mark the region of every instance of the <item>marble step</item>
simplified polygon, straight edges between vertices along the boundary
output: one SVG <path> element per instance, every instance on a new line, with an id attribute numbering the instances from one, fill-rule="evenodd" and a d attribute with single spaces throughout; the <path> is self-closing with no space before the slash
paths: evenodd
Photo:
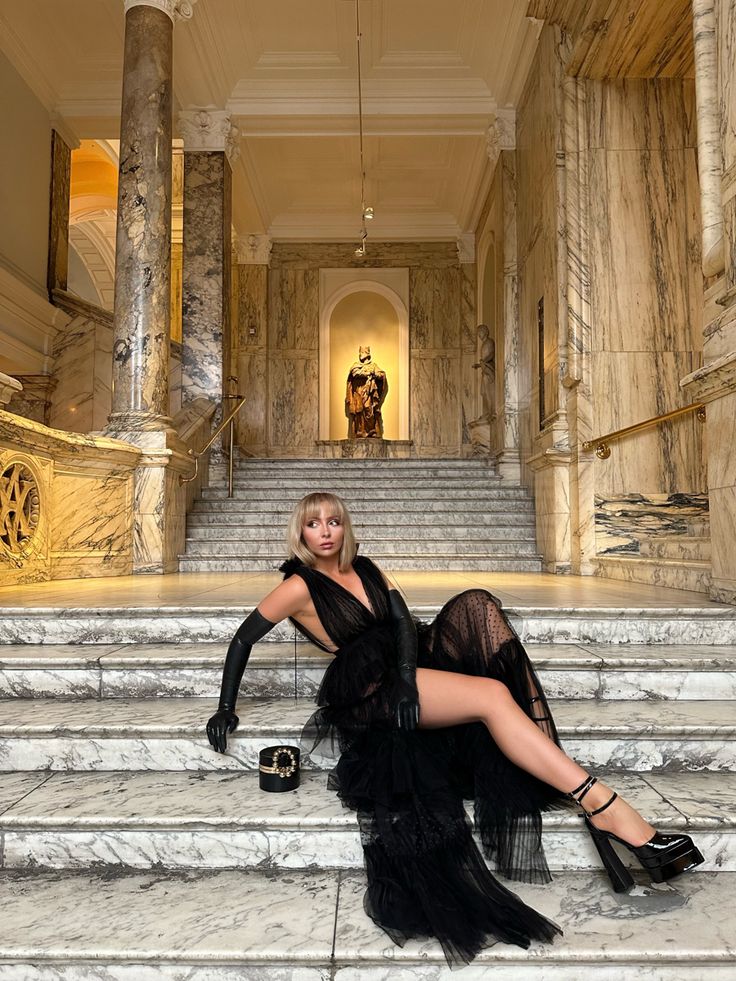
<path id="1" fill-rule="evenodd" d="M 472 512 L 476 513 L 501 514 L 518 513 L 535 515 L 531 499 L 523 500 L 466 499 L 461 502 L 444 500 L 436 497 L 428 499 L 416 499 L 411 495 L 400 500 L 400 511 L 412 519 L 415 513 L 447 514 Z M 225 491 L 218 499 L 196 500 L 193 505 L 192 512 L 206 512 L 225 511 L 233 513 L 255 513 L 260 515 L 276 512 L 288 516 L 299 499 L 297 495 L 288 500 L 271 496 L 260 501 L 225 497 Z M 356 514 L 385 515 L 396 514 L 398 501 L 394 496 L 381 499 L 350 498 L 346 496 L 342 498 L 350 510 Z"/>
<path id="2" fill-rule="evenodd" d="M 380 467 L 366 468 L 341 466 L 336 468 L 331 461 L 329 465 L 307 467 L 302 464 L 295 466 L 280 467 L 265 466 L 261 467 L 241 466 L 234 468 L 234 475 L 239 482 L 264 479 L 275 480 L 310 482 L 317 480 L 353 480 L 373 484 L 397 480 L 440 479 L 450 481 L 470 479 L 482 479 L 497 484 L 501 484 L 501 479 L 493 467 L 483 466 L 468 467 L 456 466 L 443 467 L 436 464 L 427 466 L 416 465 L 412 466 L 384 468 Z M 224 483 L 226 479 L 226 470 L 214 473 L 214 479 Z"/>
<path id="3" fill-rule="evenodd" d="M 257 773 L 209 772 L 26 772 L 0 773 L 0 834 L 2 841 L 1 868 L 88 868 L 101 865 L 142 868 L 363 868 L 363 857 L 356 815 L 341 804 L 321 773 L 303 772 L 298 790 L 278 795 L 259 790 Z M 648 821 L 663 833 L 691 833 L 707 861 L 696 872 L 736 871 L 736 773 L 700 773 L 664 774 L 615 773 L 609 777 L 612 786 L 640 809 Z M 543 814 L 543 838 L 548 864 L 553 871 L 600 870 L 600 860 L 576 809 Z M 623 848 L 622 857 L 631 868 L 637 868 L 636 860 Z M 467 813 L 473 818 L 473 802 L 466 802 Z"/>
<path id="4" fill-rule="evenodd" d="M 489 527 L 500 530 L 501 528 L 533 530 L 535 526 L 535 517 L 532 509 L 519 507 L 512 510 L 499 510 L 457 511 L 451 508 L 440 511 L 414 511 L 396 510 L 380 512 L 376 515 L 359 514 L 354 518 L 354 527 L 362 533 L 377 530 L 383 531 L 387 536 L 411 529 L 412 534 L 425 533 L 424 528 L 442 530 L 449 528 L 455 529 L 459 534 L 471 528 L 481 531 Z M 187 528 L 218 524 L 245 528 L 262 527 L 267 523 L 272 527 L 285 528 L 291 512 L 287 510 L 280 511 L 246 510 L 226 507 L 226 501 L 199 503 L 187 514 Z"/>
<path id="5" fill-rule="evenodd" d="M 615 555 L 596 557 L 597 574 L 610 578 L 696 592 L 708 593 L 711 581 L 711 561 L 698 561 L 690 559 L 673 559 Z"/>
<path id="6" fill-rule="evenodd" d="M 379 545 L 386 542 L 396 543 L 397 550 L 405 542 L 415 546 L 436 547 L 437 543 L 454 542 L 465 548 L 476 542 L 488 542 L 493 546 L 526 543 L 537 544 L 533 525 L 530 521 L 526 527 L 515 526 L 497 528 L 488 524 L 471 526 L 430 524 L 407 527 L 407 525 L 376 525 L 370 526 L 354 524 L 354 529 L 360 540 L 362 546 L 370 544 L 372 552 L 375 544 Z M 277 543 L 283 552 L 285 539 L 282 530 L 262 521 L 249 526 L 240 526 L 243 530 L 238 532 L 238 526 L 224 524 L 219 526 L 211 522 L 200 524 L 189 519 L 187 525 L 187 539 L 211 541 L 225 534 L 231 542 L 239 532 L 245 541 L 258 535 L 260 542 L 270 541 Z"/>
<path id="7" fill-rule="evenodd" d="M 711 546 L 710 539 L 705 537 L 685 536 L 658 536 L 642 539 L 640 543 L 640 555 L 647 558 L 656 558 L 677 559 L 688 562 L 692 560 L 703 562 L 710 562 L 711 554 Z"/>
<path id="8" fill-rule="evenodd" d="M 235 461 L 235 467 L 242 471 L 268 469 L 290 471 L 295 469 L 304 470 L 325 470 L 383 472 L 409 470 L 424 470 L 429 467 L 441 469 L 476 470 L 495 472 L 493 463 L 486 459 L 478 457 L 460 458 L 386 458 L 382 459 L 358 458 L 332 458 L 328 459 L 300 458 L 249 457 Z"/>
<path id="9" fill-rule="evenodd" d="M 405 555 L 419 559 L 425 557 L 432 559 L 461 557 L 466 558 L 480 557 L 503 558 L 528 557 L 539 558 L 535 539 L 519 540 L 518 535 L 507 539 L 477 534 L 471 538 L 437 537 L 426 539 L 410 537 L 404 532 L 400 538 L 385 537 L 360 536 L 361 544 L 369 545 L 371 554 L 377 560 L 391 559 L 396 555 Z M 285 556 L 285 547 L 283 534 L 273 538 L 270 529 L 265 529 L 260 533 L 251 533 L 239 538 L 225 530 L 225 537 L 218 537 L 210 530 L 198 535 L 188 533 L 185 544 L 187 558 L 214 558 L 254 556 L 271 558 L 275 561 L 282 562 Z"/>
<path id="10" fill-rule="evenodd" d="M 346 500 L 361 502 L 365 505 L 375 500 L 387 500 L 396 502 L 397 498 L 410 497 L 421 500 L 463 501 L 467 500 L 486 501 L 504 501 L 531 500 L 527 492 L 520 488 L 486 486 L 484 481 L 464 481 L 455 488 L 439 481 L 399 482 L 379 486 L 356 482 L 348 484 L 332 480 L 325 489 L 337 494 Z M 265 496 L 285 502 L 295 503 L 308 493 L 320 489 L 304 482 L 289 487 L 280 482 L 265 481 L 261 483 L 234 484 L 234 500 L 256 500 Z M 201 500 L 214 500 L 227 498 L 227 487 L 211 486 L 202 489 Z"/>
<path id="11" fill-rule="evenodd" d="M 240 699 L 240 727 L 229 739 L 227 755 L 218 754 L 209 746 L 205 733 L 205 723 L 216 707 L 216 700 L 201 698 L 20 699 L 0 700 L 0 770 L 255 770 L 260 748 L 275 741 L 294 744 L 315 703 L 310 699 Z M 651 702 L 571 700 L 550 702 L 566 751 L 584 766 L 642 771 L 727 770 L 736 769 L 736 715 L 733 700 Z M 325 769 L 335 763 L 328 750 L 305 761 L 305 768 Z"/>
<path id="12" fill-rule="evenodd" d="M 228 643 L 236 629 L 253 607 L 245 604 L 240 610 L 232 605 L 153 604 L 149 607 L 107 606 L 101 603 L 92 608 L 5 606 L 0 621 L 0 644 L 103 644 L 170 643 L 175 638 L 185 645 L 193 643 Z M 736 608 L 729 606 L 578 607 L 513 605 L 509 602 L 504 609 L 524 644 L 540 643 L 669 644 L 723 645 L 736 644 Z M 294 629 L 288 622 L 281 622 L 268 633 L 269 642 L 293 641 Z M 441 604 L 409 603 L 415 616 L 430 622 L 439 612 Z"/>
<path id="13" fill-rule="evenodd" d="M 433 939 L 408 941 L 402 948 L 394 945 L 363 911 L 365 876 L 358 870 L 115 870 L 6 870 L 0 873 L 0 886 L 6 901 L 0 924 L 0 981 L 193 981 L 433 981 L 454 981 L 438 942 Z M 732 906 L 735 873 L 715 872 L 687 875 L 655 888 L 641 874 L 632 895 L 615 895 L 604 875 L 590 872 L 560 873 L 546 886 L 507 883 L 522 900 L 558 924 L 564 933 L 551 944 L 533 944 L 529 950 L 499 943 L 484 949 L 462 975 L 468 981 L 577 981 L 583 975 L 599 981 L 729 981 L 736 950 L 733 918 L 723 914 Z"/>
<path id="14" fill-rule="evenodd" d="M 191 696 L 218 698 L 227 643 L 201 644 L 57 645 L 0 645 L 0 697 L 145 698 Z M 549 697 L 559 699 L 576 698 L 650 700 L 695 700 L 736 698 L 736 647 L 692 646 L 532 644 L 526 647 Z M 295 681 L 299 697 L 314 697 L 331 657 L 308 643 L 262 642 L 254 646 L 241 687 L 241 697 L 269 698 L 293 696 Z"/>
<path id="15" fill-rule="evenodd" d="M 704 537 L 710 538 L 711 531 L 709 514 L 707 512 L 698 518 L 690 517 L 686 517 L 685 522 L 687 529 L 687 534 L 691 536 Z"/>
<path id="16" fill-rule="evenodd" d="M 437 570 L 453 572 L 471 571 L 484 572 L 541 572 L 541 558 L 505 556 L 485 556 L 474 558 L 458 558 L 455 554 L 436 551 L 430 556 L 422 556 L 388 553 L 392 569 L 399 571 L 428 571 Z M 276 560 L 243 551 L 239 556 L 226 558 L 212 557 L 199 557 L 183 554 L 179 556 L 179 572 L 242 572 L 275 571 L 283 558 Z"/>

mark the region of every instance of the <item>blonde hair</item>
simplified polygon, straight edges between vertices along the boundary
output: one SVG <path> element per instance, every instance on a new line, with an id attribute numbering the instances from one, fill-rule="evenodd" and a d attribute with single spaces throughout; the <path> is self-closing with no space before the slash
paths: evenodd
<path id="1" fill-rule="evenodd" d="M 322 507 L 326 508 L 329 513 L 338 517 L 343 527 L 343 542 L 339 553 L 338 566 L 341 572 L 348 571 L 357 552 L 357 545 L 349 511 L 343 500 L 337 495 L 325 492 L 314 492 L 307 495 L 296 504 L 289 520 L 287 532 L 287 546 L 289 550 L 289 558 L 295 557 L 311 567 L 315 564 L 315 557 L 303 540 L 302 531 L 303 525 L 311 519 L 319 516 Z"/>

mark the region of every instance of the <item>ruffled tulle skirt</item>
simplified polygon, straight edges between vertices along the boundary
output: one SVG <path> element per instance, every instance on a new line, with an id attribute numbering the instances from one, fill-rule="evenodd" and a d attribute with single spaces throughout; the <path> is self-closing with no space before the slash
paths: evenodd
<path id="1" fill-rule="evenodd" d="M 437 937 L 452 968 L 470 962 L 480 949 L 499 941 L 528 947 L 532 940 L 549 941 L 561 930 L 496 881 L 475 842 L 463 801 L 474 800 L 474 822 L 486 859 L 505 878 L 538 883 L 551 880 L 541 842 L 541 812 L 569 804 L 567 797 L 508 761 L 482 722 L 408 732 L 396 728 L 396 705 L 406 690 L 396 668 L 397 657 L 392 625 L 384 620 L 339 650 L 327 669 L 317 697 L 318 707 L 302 730 L 302 753 L 324 752 L 326 743 L 339 758 L 328 776 L 328 787 L 336 792 L 344 805 L 357 812 L 368 882 L 364 900 L 365 911 L 400 946 L 409 938 Z M 495 599 L 487 590 L 471 589 L 452 597 L 430 625 L 417 623 L 419 643 L 418 666 L 496 679 L 506 684 L 519 706 L 557 743 L 557 735 L 547 701 L 526 652 Z"/>

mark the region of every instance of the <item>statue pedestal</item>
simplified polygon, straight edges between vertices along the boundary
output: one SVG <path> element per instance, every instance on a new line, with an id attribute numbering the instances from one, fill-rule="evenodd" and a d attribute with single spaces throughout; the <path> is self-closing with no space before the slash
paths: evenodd
<path id="1" fill-rule="evenodd" d="M 380 438 L 364 438 L 360 439 L 326 440 L 316 440 L 318 456 L 322 458 L 349 459 L 385 459 L 408 458 L 411 454 L 412 440 L 388 440 Z"/>
<path id="2" fill-rule="evenodd" d="M 491 440 L 491 423 L 483 419 L 479 419 L 468 422 L 468 430 L 470 435 L 471 445 L 471 456 L 487 456 L 490 454 Z"/>

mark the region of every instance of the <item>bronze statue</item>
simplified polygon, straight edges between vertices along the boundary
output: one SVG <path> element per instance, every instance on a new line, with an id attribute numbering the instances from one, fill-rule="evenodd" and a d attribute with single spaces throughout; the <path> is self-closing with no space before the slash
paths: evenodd
<path id="1" fill-rule="evenodd" d="M 370 346 L 359 346 L 359 360 L 352 365 L 348 372 L 345 402 L 345 412 L 348 419 L 348 438 L 383 438 L 383 426 L 381 407 L 388 392 L 388 384 L 386 374 L 371 358 Z"/>

